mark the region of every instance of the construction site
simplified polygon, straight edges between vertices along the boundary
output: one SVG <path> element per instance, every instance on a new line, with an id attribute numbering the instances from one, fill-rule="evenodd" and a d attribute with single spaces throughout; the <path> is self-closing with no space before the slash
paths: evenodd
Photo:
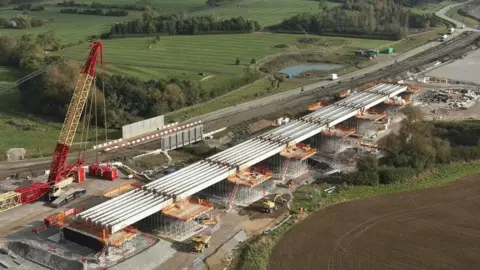
<path id="1" fill-rule="evenodd" d="M 433 98 L 413 84 L 399 81 L 361 84 L 338 95 L 337 100 L 316 102 L 305 108 L 306 113 L 299 117 L 264 120 L 249 127 L 254 135 L 222 151 L 180 166 L 149 174 L 138 171 L 121 162 L 108 160 L 110 153 L 117 153 L 150 142 L 156 142 L 156 149 L 145 150 L 143 155 L 163 154 L 172 162 L 169 151 L 197 144 L 222 129 L 204 133 L 204 123 L 200 120 L 166 124 L 162 115 L 123 127 L 121 139 L 109 140 L 78 153 L 70 153 L 74 137 L 90 110 L 92 96 L 91 89 L 102 54 L 102 42 L 96 41 L 90 46 L 90 53 L 81 71 L 49 168 L 40 176 L 28 179 L 6 179 L 0 183 L 0 223 L 10 225 L 0 228 L 3 237 L 0 241 L 0 266 L 6 269 L 202 269 L 206 263 L 212 269 L 223 268 L 233 247 L 247 238 L 249 234 L 259 234 L 288 220 L 293 191 L 299 186 L 311 183 L 318 178 L 335 172 L 355 170 L 355 159 L 366 153 L 381 157 L 376 141 L 395 129 L 403 117 L 400 110 L 406 106 Z M 464 92 L 462 98 L 477 101 L 476 91 Z M 92 163 L 87 163 L 86 155 L 94 155 L 97 160 Z M 21 155 L 13 150 L 11 156 Z"/>

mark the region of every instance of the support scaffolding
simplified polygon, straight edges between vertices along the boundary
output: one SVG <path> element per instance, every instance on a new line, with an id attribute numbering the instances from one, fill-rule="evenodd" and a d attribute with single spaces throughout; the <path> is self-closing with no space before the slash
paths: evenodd
<path id="1" fill-rule="evenodd" d="M 158 212 L 140 221 L 139 223 L 143 228 L 147 228 L 152 231 L 161 236 L 172 239 L 176 241 L 183 241 L 206 228 L 199 220 L 195 219 L 188 221 L 181 220 L 173 217 L 167 216 L 161 213 L 162 212 Z"/>
<path id="2" fill-rule="evenodd" d="M 192 197 L 188 199 L 178 202 L 171 206 L 146 218 L 139 222 L 140 226 L 153 231 L 162 236 L 178 241 L 182 241 L 190 237 L 199 232 L 208 226 L 202 222 L 202 217 L 212 210 L 214 208 L 213 203 L 196 197 Z"/>
<path id="3" fill-rule="evenodd" d="M 204 190 L 202 193 L 203 194 L 211 198 L 216 204 L 228 207 L 230 205 L 247 206 L 256 201 L 260 199 L 266 195 L 275 187 L 274 183 L 270 181 L 266 181 L 262 183 L 255 186 L 250 186 L 238 185 L 227 180 L 224 180 Z"/>
<path id="4" fill-rule="evenodd" d="M 311 157 L 317 153 L 317 149 L 310 146 L 310 145 L 302 143 L 298 143 L 295 145 L 289 147 L 282 151 L 279 155 L 282 159 L 281 179 L 284 184 L 287 180 L 299 177 L 307 172 L 309 168 L 308 169 L 307 158 Z"/>

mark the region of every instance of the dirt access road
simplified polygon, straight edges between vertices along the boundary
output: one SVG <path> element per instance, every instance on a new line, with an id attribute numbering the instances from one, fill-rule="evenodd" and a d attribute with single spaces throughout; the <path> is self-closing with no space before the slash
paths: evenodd
<path id="1" fill-rule="evenodd" d="M 273 250 L 269 270 L 306 269 L 353 269 L 357 270 L 392 269 L 480 269 L 480 261 L 477 257 L 480 253 L 480 216 L 476 214 L 480 208 L 480 174 L 437 188 L 384 196 L 334 205 L 311 216 L 290 230 L 282 239 Z"/>

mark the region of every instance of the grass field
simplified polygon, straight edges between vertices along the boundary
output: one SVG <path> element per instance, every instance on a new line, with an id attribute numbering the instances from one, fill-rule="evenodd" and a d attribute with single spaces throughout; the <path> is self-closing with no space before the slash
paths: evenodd
<path id="1" fill-rule="evenodd" d="M 47 156 L 51 155 L 60 132 L 61 123 L 44 120 L 33 115 L 25 113 L 25 109 L 21 106 L 18 89 L 13 88 L 8 91 L 4 91 L 0 92 L 0 160 L 4 159 L 6 151 L 11 148 L 25 148 L 27 151 L 27 157 L 31 158 L 34 157 Z M 20 76 L 15 70 L 9 69 L 4 67 L 0 67 L 0 89 L 8 86 Z M 104 131 L 99 129 L 99 138 L 103 138 Z M 77 134 L 75 142 L 79 142 L 81 136 Z M 74 145 L 73 149 L 79 149 L 80 145 Z M 93 134 L 88 140 L 94 140 Z"/>
<path id="2" fill-rule="evenodd" d="M 292 209 L 304 208 L 307 209 L 309 214 L 334 204 L 382 195 L 403 192 L 412 191 L 427 188 L 437 187 L 471 175 L 475 175 L 480 173 L 480 161 L 476 161 L 469 163 L 450 164 L 437 167 L 435 171 L 403 183 L 390 185 L 368 186 L 349 187 L 347 190 L 328 196 L 322 195 L 323 186 L 313 185 L 304 186 L 294 193 L 294 199 Z M 262 236 L 251 240 L 240 256 L 237 260 L 241 269 L 250 270 L 259 270 L 268 269 L 271 252 L 277 242 L 281 239 L 282 235 L 295 225 L 296 221 L 289 221 L 272 233 L 266 236 Z M 309 194 L 313 195 L 313 199 L 310 198 Z M 228 269 L 236 269 L 234 266 Z"/>
<path id="3" fill-rule="evenodd" d="M 142 78 L 147 79 L 174 76 L 200 80 L 199 72 L 204 72 L 216 75 L 205 80 L 205 82 L 221 79 L 222 76 L 235 76 L 242 73 L 242 69 L 250 63 L 251 58 L 258 60 L 268 55 L 288 51 L 292 51 L 306 48 L 306 46 L 297 42 L 299 35 L 260 33 L 251 34 L 212 35 L 190 36 L 166 36 L 161 38 L 159 43 L 153 45 L 153 38 L 132 38 L 104 40 L 104 51 L 107 71 L 125 74 L 134 74 Z M 320 37 L 329 43 L 328 50 L 335 50 L 342 47 L 342 51 L 349 51 L 353 54 L 353 48 L 368 48 L 382 46 L 390 41 L 380 40 L 354 39 L 334 37 Z M 62 50 L 62 54 L 73 56 L 80 60 L 84 58 L 88 51 L 86 43 Z M 289 49 L 280 49 L 273 47 L 279 44 L 287 44 Z M 241 65 L 234 65 L 237 56 L 241 61 Z"/>
<path id="4" fill-rule="evenodd" d="M 99 16 L 59 13 L 60 8 L 53 6 L 47 6 L 45 11 L 35 12 L 29 12 L 30 16 L 44 20 L 45 25 L 39 27 L 27 29 L 1 29 L 0 34 L 8 34 L 14 36 L 20 36 L 26 34 L 38 34 L 50 30 L 54 30 L 57 36 L 60 37 L 62 44 L 75 43 L 81 40 L 83 41 L 92 35 L 98 35 L 109 30 L 111 26 L 118 22 L 141 17 L 141 12 L 130 12 L 129 16 L 124 17 Z M 0 8 L 0 17 L 9 18 L 22 13 L 21 11 L 13 10 L 10 8 Z"/>
<path id="5" fill-rule="evenodd" d="M 216 14 L 222 17 L 242 16 L 249 19 L 258 20 L 262 25 L 266 25 L 279 23 L 282 19 L 292 16 L 300 12 L 308 12 L 314 10 L 318 10 L 318 4 L 316 1 L 304 0 L 246 0 L 224 5 L 214 8 L 206 6 L 204 0 L 164 0 L 160 1 L 151 1 L 149 4 L 154 7 L 159 14 L 165 14 L 180 13 L 193 16 L 198 15 L 207 15 Z M 129 16 L 125 17 L 117 17 L 86 15 L 59 13 L 60 8 L 54 4 L 62 1 L 58 0 L 45 2 L 46 10 L 37 12 L 29 12 L 30 16 L 42 19 L 47 23 L 44 26 L 36 28 L 26 29 L 2 29 L 0 34 L 10 34 L 15 36 L 19 36 L 25 34 L 37 34 L 49 30 L 54 30 L 58 36 L 62 39 L 62 43 L 74 43 L 80 40 L 85 40 L 88 36 L 100 34 L 109 30 L 111 26 L 118 22 L 137 18 L 141 18 L 141 12 L 133 11 L 129 11 Z M 6 8 L 0 8 L 0 17 L 10 18 L 23 12 L 12 9 L 11 6 Z M 136 3 L 143 6 L 143 1 L 127 0 L 101 0 L 95 2 L 110 4 L 129 4 Z M 328 3 L 332 6 L 337 5 L 334 3 Z M 88 3 L 91 1 L 76 1 Z"/>

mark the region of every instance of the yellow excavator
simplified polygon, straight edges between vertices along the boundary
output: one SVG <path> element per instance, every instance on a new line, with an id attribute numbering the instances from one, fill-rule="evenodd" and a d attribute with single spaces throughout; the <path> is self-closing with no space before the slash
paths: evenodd
<path id="1" fill-rule="evenodd" d="M 192 240 L 192 245 L 191 250 L 195 252 L 202 252 L 206 249 L 204 248 L 208 248 L 210 245 L 211 236 L 200 236 L 196 237 L 193 237 Z"/>
<path id="2" fill-rule="evenodd" d="M 287 200 L 283 198 L 282 194 L 275 194 L 273 198 L 274 199 L 266 198 L 265 199 L 263 203 L 263 209 L 266 213 L 270 213 L 277 210 L 278 208 L 277 204 L 276 203 L 277 199 L 279 199 L 280 198 L 282 202 L 287 202 Z"/>

